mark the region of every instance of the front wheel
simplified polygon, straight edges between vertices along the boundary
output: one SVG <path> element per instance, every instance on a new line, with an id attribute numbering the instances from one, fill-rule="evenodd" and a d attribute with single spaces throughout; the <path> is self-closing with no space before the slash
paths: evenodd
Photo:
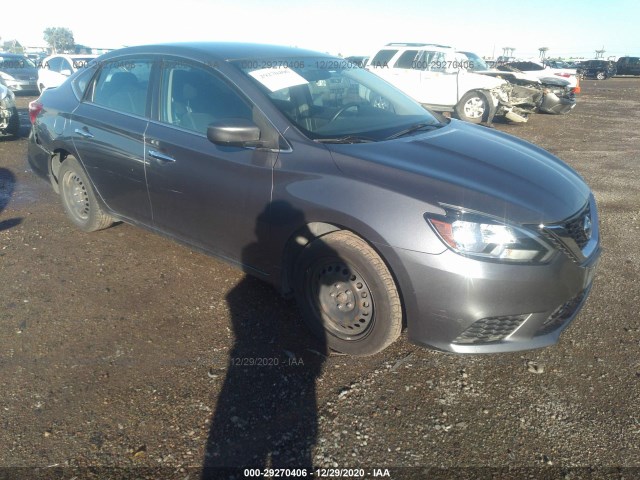
<path id="1" fill-rule="evenodd" d="M 91 232 L 109 227 L 113 223 L 114 219 L 104 211 L 97 198 L 89 180 L 79 162 L 69 155 L 61 164 L 58 176 L 60 194 L 63 206 L 68 217 L 78 228 L 86 232 Z"/>
<path id="2" fill-rule="evenodd" d="M 485 97 L 480 92 L 472 91 L 465 94 L 460 101 L 454 108 L 457 118 L 472 123 L 481 123 L 489 111 L 489 106 Z"/>
<path id="3" fill-rule="evenodd" d="M 397 339 L 401 332 L 402 320 L 402 310 L 399 294 L 394 280 L 386 265 L 377 253 L 362 239 L 347 231 L 336 231 L 317 239 L 307 246 L 298 259 L 295 278 L 295 294 L 305 322 L 314 334 L 325 340 L 328 347 L 336 351 L 352 355 L 370 355 L 381 351 Z"/>
<path id="4" fill-rule="evenodd" d="M 605 80 L 607 77 L 606 73 L 601 71 L 602 72 L 597 72 L 596 77 L 597 80 Z"/>

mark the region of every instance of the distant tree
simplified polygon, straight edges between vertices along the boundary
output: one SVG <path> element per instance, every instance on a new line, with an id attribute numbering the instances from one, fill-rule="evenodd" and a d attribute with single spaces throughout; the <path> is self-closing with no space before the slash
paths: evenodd
<path id="1" fill-rule="evenodd" d="M 72 31 L 70 29 L 63 27 L 50 27 L 44 30 L 44 39 L 51 48 L 53 53 L 62 52 L 68 50 L 73 50 L 75 43 Z"/>

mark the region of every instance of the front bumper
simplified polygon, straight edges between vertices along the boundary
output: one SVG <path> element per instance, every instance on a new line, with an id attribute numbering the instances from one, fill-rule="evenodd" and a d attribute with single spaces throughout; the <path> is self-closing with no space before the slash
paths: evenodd
<path id="1" fill-rule="evenodd" d="M 460 353 L 491 353 L 517 351 L 545 347 L 556 343 L 561 333 L 577 315 L 589 295 L 601 252 L 597 235 L 594 243 L 584 250 L 589 256 L 580 262 L 567 251 L 558 251 L 549 263 L 541 265 L 519 265 L 482 261 L 460 255 L 450 250 L 434 255 L 388 247 L 381 247 L 381 252 L 390 263 L 398 281 L 405 309 L 409 341 L 444 351 Z"/>

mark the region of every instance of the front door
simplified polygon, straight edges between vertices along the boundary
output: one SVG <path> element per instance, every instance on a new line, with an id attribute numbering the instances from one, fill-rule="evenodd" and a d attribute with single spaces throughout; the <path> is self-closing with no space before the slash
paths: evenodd
<path id="1" fill-rule="evenodd" d="M 208 141 L 206 133 L 209 124 L 231 118 L 244 118 L 260 125 L 260 112 L 215 71 L 203 65 L 180 62 L 166 62 L 162 67 L 157 118 L 150 123 L 146 135 L 147 161 L 147 179 L 155 227 L 180 239 L 235 261 L 260 269 L 266 260 L 260 258 L 260 249 L 246 248 L 252 244 L 265 241 L 268 234 L 267 213 L 271 198 L 272 170 L 277 158 L 277 151 L 233 146 L 220 146 Z"/>

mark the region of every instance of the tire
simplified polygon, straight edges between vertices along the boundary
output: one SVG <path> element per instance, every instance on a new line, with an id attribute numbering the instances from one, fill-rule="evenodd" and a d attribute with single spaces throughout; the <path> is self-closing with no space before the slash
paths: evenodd
<path id="1" fill-rule="evenodd" d="M 457 118 L 472 123 L 481 123 L 485 118 L 489 110 L 489 106 L 485 97 L 480 93 L 476 91 L 472 91 L 465 94 L 460 101 L 454 108 L 455 113 Z"/>
<path id="2" fill-rule="evenodd" d="M 114 221 L 110 215 L 106 214 L 96 196 L 89 180 L 80 164 L 74 157 L 68 156 L 61 164 L 59 172 L 59 186 L 62 203 L 67 216 L 76 227 L 86 232 L 90 232 L 104 229 L 112 225 Z"/>
<path id="3" fill-rule="evenodd" d="M 323 236 L 311 242 L 298 257 L 295 273 L 295 295 L 305 323 L 316 336 L 325 340 L 328 347 L 339 352 L 356 356 L 372 355 L 384 349 L 400 336 L 402 324 L 402 306 L 395 282 L 383 259 L 362 239 L 349 231 L 336 231 Z"/>
<path id="4" fill-rule="evenodd" d="M 603 80 L 607 79 L 607 76 L 605 72 L 600 71 L 596 73 L 596 79 L 599 80 Z"/>

